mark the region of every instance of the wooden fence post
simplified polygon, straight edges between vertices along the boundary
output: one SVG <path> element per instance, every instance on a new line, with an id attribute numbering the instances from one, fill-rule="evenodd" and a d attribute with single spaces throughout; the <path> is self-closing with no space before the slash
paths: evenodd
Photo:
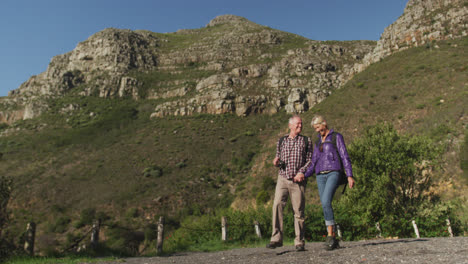
<path id="1" fill-rule="evenodd" d="M 262 237 L 260 228 L 259 223 L 258 221 L 254 221 L 255 229 L 255 230 L 257 237 L 261 239 Z"/>
<path id="2" fill-rule="evenodd" d="M 450 237 L 454 237 L 453 232 L 451 226 L 451 224 L 449 218 L 447 218 L 446 221 L 448 228 L 448 232 L 450 236 Z"/>
<path id="3" fill-rule="evenodd" d="M 100 219 L 98 219 L 93 221 L 91 237 L 91 247 L 96 248 L 99 242 L 99 238 L 100 226 L 101 222 Z"/>
<path id="4" fill-rule="evenodd" d="M 226 217 L 223 216 L 221 219 L 222 235 L 222 241 L 226 241 L 227 239 L 227 221 Z"/>
<path id="5" fill-rule="evenodd" d="M 157 251 L 158 253 L 162 253 L 163 249 L 164 231 L 164 218 L 162 215 L 159 219 L 158 226 L 157 243 Z"/>
<path id="6" fill-rule="evenodd" d="M 377 221 L 375 225 L 378 232 L 378 233 L 377 237 L 380 238 L 382 237 L 380 223 L 378 222 Z"/>
<path id="7" fill-rule="evenodd" d="M 36 225 L 34 222 L 31 222 L 27 224 L 25 241 L 24 248 L 27 254 L 31 256 L 35 255 L 34 254 L 34 243 L 35 239 Z"/>
<path id="8" fill-rule="evenodd" d="M 415 220 L 412 220 L 412 222 L 417 239 L 418 238 L 420 238 L 420 236 L 418 228 L 416 224 Z"/>

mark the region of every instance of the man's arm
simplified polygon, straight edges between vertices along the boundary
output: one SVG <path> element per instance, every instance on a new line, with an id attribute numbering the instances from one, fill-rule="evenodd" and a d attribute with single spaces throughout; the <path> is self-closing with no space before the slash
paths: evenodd
<path id="1" fill-rule="evenodd" d="M 280 158 L 280 150 L 281 138 L 277 141 L 276 154 L 274 160 L 272 162 L 274 166 L 278 166 Z"/>

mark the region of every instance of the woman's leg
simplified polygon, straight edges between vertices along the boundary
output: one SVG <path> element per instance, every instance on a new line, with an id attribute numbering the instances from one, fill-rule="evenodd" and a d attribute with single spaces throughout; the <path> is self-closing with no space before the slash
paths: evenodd
<path id="1" fill-rule="evenodd" d="M 325 221 L 327 227 L 327 231 L 329 236 L 334 236 L 334 225 L 335 225 L 333 209 L 332 204 L 333 197 L 338 186 L 339 176 L 339 172 L 334 171 L 326 174 L 317 175 L 317 183 L 319 191 L 320 198 L 322 205 Z"/>

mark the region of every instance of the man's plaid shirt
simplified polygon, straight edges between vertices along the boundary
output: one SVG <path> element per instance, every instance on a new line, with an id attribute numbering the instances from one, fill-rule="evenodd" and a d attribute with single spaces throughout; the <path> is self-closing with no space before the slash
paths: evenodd
<path id="1" fill-rule="evenodd" d="M 283 160 L 286 164 L 286 170 L 280 169 L 278 174 L 285 178 L 290 180 L 294 177 L 300 172 L 304 174 L 310 164 L 312 156 L 313 149 L 311 140 L 312 139 L 308 138 L 308 143 L 307 154 L 305 143 L 304 136 L 299 135 L 294 138 L 289 138 L 288 134 L 282 142 L 282 146 L 279 145 L 280 141 L 277 142 L 277 146 L 276 157 L 279 157 L 282 162 Z"/>

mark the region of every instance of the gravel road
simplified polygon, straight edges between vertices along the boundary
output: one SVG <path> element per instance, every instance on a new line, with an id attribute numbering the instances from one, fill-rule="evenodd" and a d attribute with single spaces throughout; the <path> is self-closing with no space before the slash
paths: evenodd
<path id="1" fill-rule="evenodd" d="M 279 263 L 283 264 L 288 263 L 429 263 L 433 264 L 442 263 L 446 264 L 453 263 L 468 263 L 468 237 L 457 237 L 453 238 L 432 238 L 410 239 L 384 240 L 371 240 L 352 242 L 341 242 L 341 248 L 331 251 L 327 251 L 323 249 L 322 243 L 306 243 L 306 251 L 302 252 L 296 252 L 293 246 L 284 246 L 276 249 L 258 248 L 247 248 L 216 252 L 187 252 L 174 254 L 170 256 L 156 257 L 122 259 L 107 263 L 149 264 L 162 263 L 176 263 L 187 264 L 202 263 L 206 264 L 231 263 L 250 263 L 254 264 L 269 263 Z"/>

